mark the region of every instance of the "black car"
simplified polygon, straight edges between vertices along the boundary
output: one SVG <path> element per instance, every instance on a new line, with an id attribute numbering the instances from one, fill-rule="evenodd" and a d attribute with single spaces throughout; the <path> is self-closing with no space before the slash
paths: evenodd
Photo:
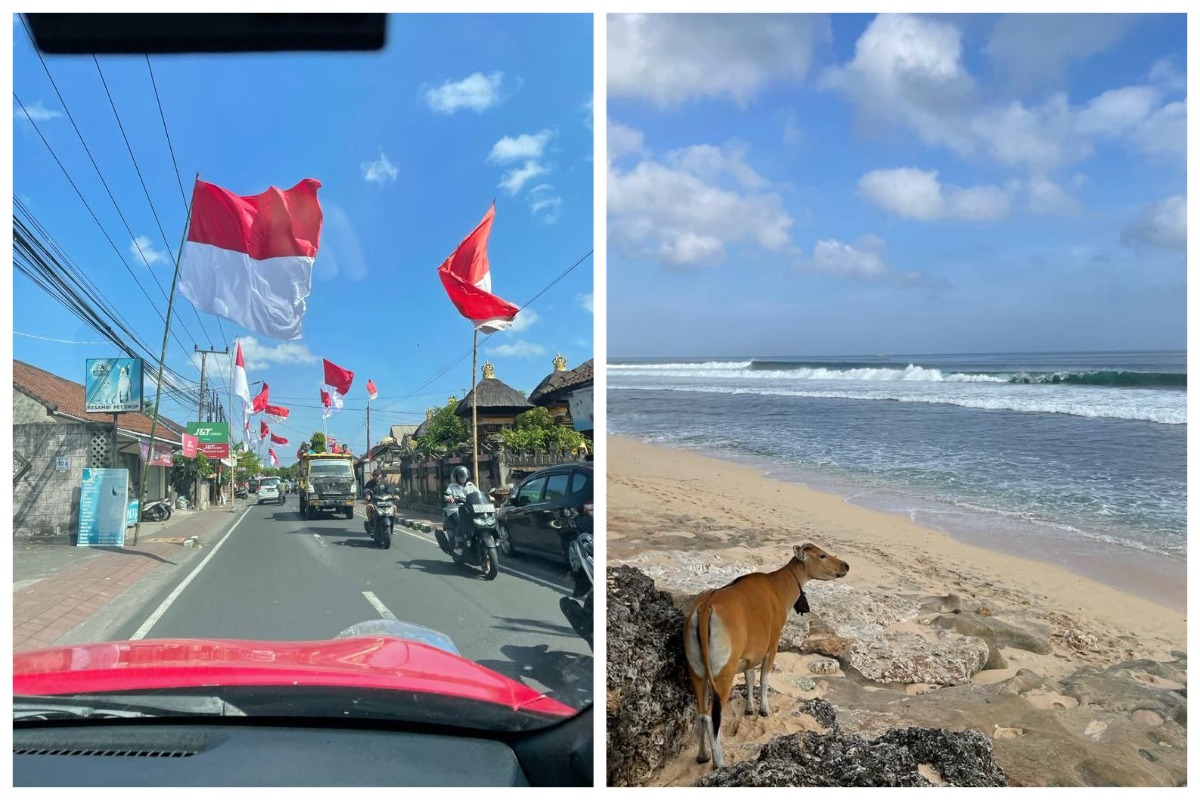
<path id="1" fill-rule="evenodd" d="M 563 464 L 541 470 L 532 474 L 522 481 L 498 510 L 500 545 L 503 555 L 509 555 L 516 551 L 528 552 L 566 563 L 566 557 L 560 529 L 552 524 L 561 520 L 565 510 L 572 509 L 580 514 L 580 519 L 590 523 L 593 499 L 593 466 L 589 464 Z"/>

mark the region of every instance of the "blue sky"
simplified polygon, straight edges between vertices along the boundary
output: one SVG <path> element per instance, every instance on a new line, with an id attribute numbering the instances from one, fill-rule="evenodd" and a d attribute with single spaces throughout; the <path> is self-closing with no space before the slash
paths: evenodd
<path id="1" fill-rule="evenodd" d="M 151 62 L 187 196 L 195 174 L 238 194 L 249 195 L 311 177 L 320 180 L 324 225 L 302 340 L 282 342 L 256 337 L 244 346 L 250 381 L 268 381 L 273 401 L 292 408 L 291 422 L 272 428 L 291 443 L 276 449 L 285 465 L 294 460 L 296 442 L 321 428 L 318 391 L 323 357 L 357 373 L 345 410 L 330 418 L 329 433 L 364 452 L 366 379 L 374 379 L 381 394 L 372 411 L 372 437 L 377 439 L 389 424 L 417 423 L 427 408 L 470 389 L 470 355 L 427 386 L 421 386 L 471 348 L 471 328 L 447 299 L 435 269 L 498 200 L 489 248 L 494 292 L 520 306 L 593 248 L 592 16 L 390 16 L 384 53 L 153 57 Z M 166 235 L 155 222 L 91 57 L 46 57 L 51 73 L 134 234 L 131 238 L 105 192 L 23 28 L 15 21 L 14 90 L 151 296 L 157 295 L 149 272 L 168 288 L 186 214 L 144 58 L 102 57 L 100 63 Z M 164 327 L 14 101 L 14 193 L 126 316 L 157 357 Z M 550 370 L 557 351 L 574 367 L 593 355 L 593 261 L 587 260 L 522 313 L 518 330 L 495 334 L 481 349 L 501 380 L 529 393 Z M 81 382 L 85 358 L 117 355 L 112 345 L 64 344 L 21 334 L 85 343 L 101 339 L 21 274 L 14 275 L 14 357 Z M 194 382 L 200 378 L 192 347 L 217 347 L 247 332 L 228 321 L 197 313 L 179 297 L 167 364 Z M 210 357 L 219 390 L 228 386 L 228 362 Z M 164 414 L 184 423 L 195 410 L 164 402 Z"/>
<path id="2" fill-rule="evenodd" d="M 691 16 L 611 16 L 608 21 L 608 352 L 610 356 L 723 355 L 829 355 L 1184 348 L 1186 332 L 1186 22 L 1184 16 L 991 15 Z"/>

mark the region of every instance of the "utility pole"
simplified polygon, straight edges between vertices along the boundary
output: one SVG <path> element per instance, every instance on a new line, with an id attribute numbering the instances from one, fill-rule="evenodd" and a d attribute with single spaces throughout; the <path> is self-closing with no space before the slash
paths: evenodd
<path id="1" fill-rule="evenodd" d="M 205 408 L 205 395 L 206 389 L 205 385 L 206 375 L 206 358 L 208 354 L 228 354 L 228 349 L 220 350 L 201 350 L 198 346 L 194 346 L 195 351 L 201 354 L 202 358 L 200 384 L 200 391 L 198 415 L 198 422 L 203 423 L 206 421 L 204 416 Z M 197 479 L 196 490 L 196 505 L 199 506 L 199 479 Z"/>

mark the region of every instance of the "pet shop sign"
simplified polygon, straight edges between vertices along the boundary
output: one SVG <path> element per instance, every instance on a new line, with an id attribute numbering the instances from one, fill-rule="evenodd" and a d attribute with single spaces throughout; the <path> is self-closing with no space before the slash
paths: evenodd
<path id="1" fill-rule="evenodd" d="M 141 359 L 124 358 L 86 359 L 85 402 L 85 411 L 91 413 L 121 413 L 141 411 L 143 406 L 143 363 Z"/>

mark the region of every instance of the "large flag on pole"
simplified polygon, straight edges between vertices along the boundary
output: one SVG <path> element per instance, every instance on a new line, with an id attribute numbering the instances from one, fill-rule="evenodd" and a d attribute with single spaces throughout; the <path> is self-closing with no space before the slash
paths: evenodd
<path id="1" fill-rule="evenodd" d="M 342 406 L 341 397 L 349 393 L 354 376 L 354 372 L 342 368 L 323 358 L 325 384 L 331 387 L 335 404 L 339 410 Z"/>
<path id="2" fill-rule="evenodd" d="M 250 410 L 250 414 L 256 414 L 265 410 L 268 406 L 269 390 L 269 385 L 264 382 L 261 392 L 253 399 Z"/>
<path id="3" fill-rule="evenodd" d="M 242 399 L 244 412 L 249 413 L 252 403 L 245 367 L 243 353 L 240 340 L 237 342 L 236 355 L 234 371 L 234 394 Z"/>
<path id="4" fill-rule="evenodd" d="M 322 405 L 323 407 L 322 416 L 326 418 L 331 415 L 332 399 L 329 393 L 322 388 L 320 391 Z"/>
<path id="5" fill-rule="evenodd" d="M 367 382 L 367 388 L 369 399 L 373 401 L 377 399 L 378 395 L 377 389 L 372 379 Z"/>
<path id="6" fill-rule="evenodd" d="M 317 197 L 320 181 L 306 178 L 288 191 L 272 187 L 260 194 L 247 197 L 236 195 L 215 185 L 197 180 L 194 186 L 190 224 L 179 275 L 179 290 L 198 310 L 228 319 L 258 334 L 281 340 L 302 339 L 302 322 L 311 288 L 312 269 L 318 249 L 323 217 Z"/>
<path id="7" fill-rule="evenodd" d="M 263 412 L 267 418 L 274 422 L 283 423 L 287 420 L 290 414 L 290 410 L 286 407 L 270 405 L 264 405 Z"/>
<path id="8" fill-rule="evenodd" d="M 441 280 L 451 300 L 462 315 L 471 320 L 477 330 L 487 333 L 508 330 L 519 310 L 516 306 L 491 293 L 491 282 L 490 267 L 487 254 L 487 244 L 495 212 L 494 203 L 477 228 L 468 235 L 438 269 Z"/>

